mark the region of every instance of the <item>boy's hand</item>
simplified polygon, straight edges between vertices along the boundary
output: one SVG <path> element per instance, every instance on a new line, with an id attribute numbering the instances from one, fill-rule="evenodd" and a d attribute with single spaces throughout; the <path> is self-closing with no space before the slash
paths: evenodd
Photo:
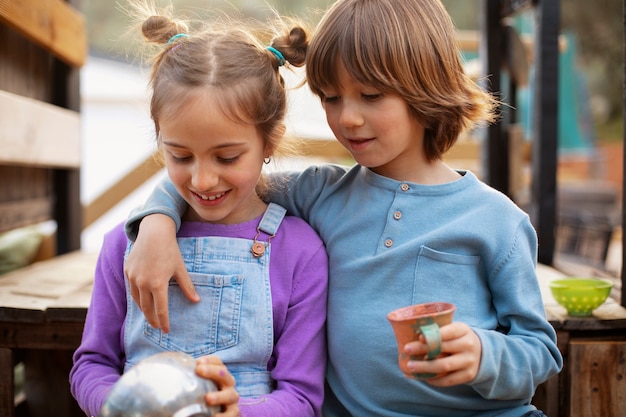
<path id="1" fill-rule="evenodd" d="M 440 328 L 442 343 L 442 353 L 449 355 L 429 361 L 410 361 L 408 367 L 415 373 L 432 373 L 440 376 L 425 380 L 432 385 L 442 387 L 452 386 L 471 382 L 477 375 L 481 360 L 482 346 L 479 338 L 466 323 L 454 322 Z M 424 356 L 429 352 L 425 343 L 419 341 L 408 343 L 404 348 L 406 353 L 415 356 Z"/>
<path id="2" fill-rule="evenodd" d="M 141 222 L 137 238 L 128 256 L 124 266 L 125 273 L 129 283 L 131 295 L 145 316 L 147 321 L 155 328 L 161 328 L 166 334 L 169 330 L 168 301 L 168 288 L 170 279 L 175 278 L 185 295 L 193 302 L 198 302 L 200 298 L 196 292 L 184 264 L 176 239 L 176 232 L 174 222 L 168 217 L 161 214 L 154 214 L 146 217 Z"/>

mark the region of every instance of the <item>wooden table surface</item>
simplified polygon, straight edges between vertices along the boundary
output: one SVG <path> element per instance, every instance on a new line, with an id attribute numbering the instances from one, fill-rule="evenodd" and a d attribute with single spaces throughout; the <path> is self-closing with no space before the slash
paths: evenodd
<path id="1" fill-rule="evenodd" d="M 0 416 L 12 417 L 25 415 L 30 417 L 59 416 L 75 417 L 84 416 L 69 392 L 68 374 L 72 364 L 72 354 L 80 343 L 85 318 L 90 300 L 97 254 L 74 252 L 50 259 L 0 276 Z M 23 392 L 15 392 L 15 367 L 17 363 L 24 363 L 24 377 Z"/>
<path id="2" fill-rule="evenodd" d="M 59 256 L 0 276 L 0 321 L 9 320 L 24 322 L 38 322 L 43 320 L 72 321 L 84 321 L 86 312 L 90 299 L 95 265 L 97 254 L 82 252 L 73 252 L 68 254 Z"/>

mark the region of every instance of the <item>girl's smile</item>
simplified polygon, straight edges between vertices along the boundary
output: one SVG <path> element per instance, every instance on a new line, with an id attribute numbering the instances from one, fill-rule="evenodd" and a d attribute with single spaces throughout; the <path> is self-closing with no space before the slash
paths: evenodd
<path id="1" fill-rule="evenodd" d="M 196 196 L 200 198 L 200 204 L 208 206 L 212 205 L 216 205 L 220 203 L 225 197 L 228 192 L 224 192 L 222 193 L 218 193 L 210 195 L 207 195 L 199 193 L 192 193 Z"/>

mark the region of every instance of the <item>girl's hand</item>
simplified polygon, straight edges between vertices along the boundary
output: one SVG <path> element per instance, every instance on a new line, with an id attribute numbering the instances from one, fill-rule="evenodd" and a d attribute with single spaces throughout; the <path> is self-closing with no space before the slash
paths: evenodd
<path id="1" fill-rule="evenodd" d="M 207 404 L 221 406 L 223 411 L 213 417 L 236 417 L 240 414 L 238 404 L 239 396 L 235 386 L 235 379 L 221 360 L 216 356 L 210 355 L 198 358 L 196 364 L 196 374 L 203 378 L 211 380 L 219 387 L 218 391 L 207 393 L 206 398 Z"/>
<path id="2" fill-rule="evenodd" d="M 137 238 L 125 262 L 124 270 L 129 282 L 131 295 L 152 327 L 162 329 L 166 334 L 169 330 L 168 303 L 168 287 L 170 278 L 175 278 L 185 295 L 193 302 L 199 301 L 199 297 L 195 290 L 184 264 L 176 239 L 175 224 L 168 216 L 160 214 L 154 214 L 145 217 L 141 222 Z"/>
<path id="3" fill-rule="evenodd" d="M 440 328 L 442 343 L 442 350 L 447 356 L 428 361 L 410 361 L 408 365 L 413 373 L 432 373 L 439 376 L 425 380 L 432 385 L 442 387 L 452 386 L 471 382 L 477 375 L 481 359 L 482 347 L 479 337 L 471 329 L 467 324 L 460 322 L 454 322 Z M 412 342 L 405 345 L 405 353 L 416 356 L 425 356 L 428 351 L 425 340 Z"/>

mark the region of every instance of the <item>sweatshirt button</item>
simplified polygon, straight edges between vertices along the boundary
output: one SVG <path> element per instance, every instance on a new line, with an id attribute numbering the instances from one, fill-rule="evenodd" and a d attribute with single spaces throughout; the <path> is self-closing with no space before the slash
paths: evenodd
<path id="1" fill-rule="evenodd" d="M 393 245 L 393 241 L 391 239 L 387 239 L 386 241 L 385 239 L 384 245 L 389 248 L 390 247 Z"/>

